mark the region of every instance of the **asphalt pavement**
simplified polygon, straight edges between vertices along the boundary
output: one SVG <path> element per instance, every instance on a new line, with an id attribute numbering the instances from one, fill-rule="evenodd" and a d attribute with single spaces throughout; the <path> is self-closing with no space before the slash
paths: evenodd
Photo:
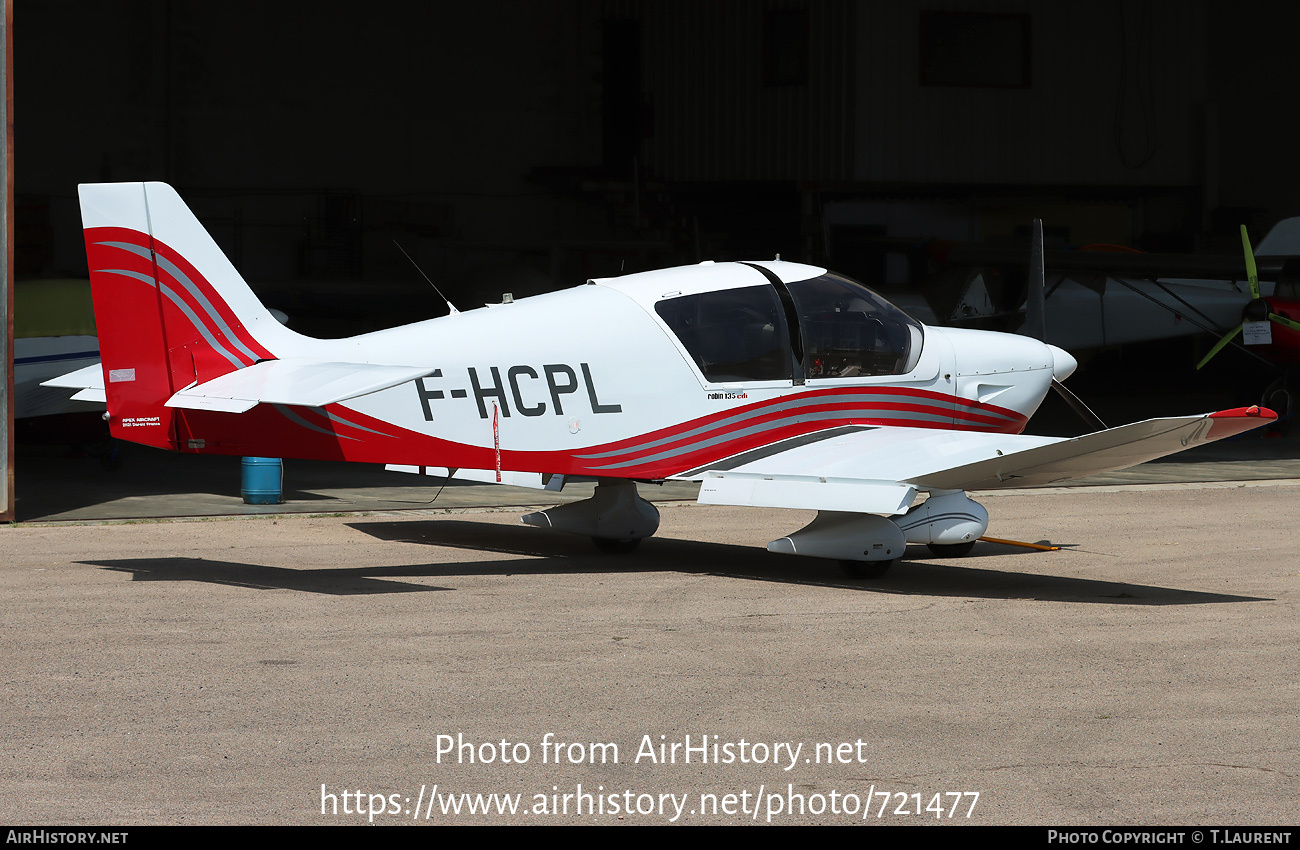
<path id="1" fill-rule="evenodd" d="M 517 514 L 544 494 L 487 487 L 402 487 L 407 478 L 383 470 L 288 463 L 285 505 L 250 508 L 238 496 L 238 461 L 130 451 L 114 474 L 89 457 L 19 456 L 19 523 L 0 528 L 0 736 L 0 820 L 12 825 L 259 824 L 1027 824 L 1089 827 L 1294 825 L 1300 818 L 1300 560 L 1294 555 L 1300 471 L 1288 440 L 1257 439 L 1217 445 L 1077 486 L 982 494 L 993 536 L 1062 547 L 1049 553 L 982 541 L 966 558 L 943 560 L 916 546 L 881 580 L 849 581 L 832 562 L 767 553 L 765 543 L 807 523 L 809 512 L 694 506 L 688 492 L 661 491 L 662 530 L 629 556 L 598 553 L 587 540 L 520 525 Z"/>

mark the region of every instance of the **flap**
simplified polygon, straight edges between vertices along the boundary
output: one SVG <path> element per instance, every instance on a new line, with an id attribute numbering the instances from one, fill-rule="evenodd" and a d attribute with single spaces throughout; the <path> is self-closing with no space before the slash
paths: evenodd
<path id="1" fill-rule="evenodd" d="M 710 472 L 703 481 L 698 499 L 701 504 L 711 504 L 766 507 L 788 507 L 858 513 L 899 514 L 906 512 L 916 495 L 917 487 L 888 481 L 828 479 L 812 476 L 788 476 L 766 477 L 757 474 L 738 472 Z"/>

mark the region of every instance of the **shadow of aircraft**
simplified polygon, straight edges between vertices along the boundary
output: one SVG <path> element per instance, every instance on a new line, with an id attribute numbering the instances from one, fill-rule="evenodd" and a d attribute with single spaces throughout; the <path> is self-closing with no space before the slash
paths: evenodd
<path id="1" fill-rule="evenodd" d="M 895 565 L 884 578 L 848 580 L 834 561 L 777 554 L 750 546 L 657 538 L 646 539 L 635 554 L 613 555 L 596 551 L 584 537 L 540 533 L 533 529 L 456 519 L 417 521 L 358 521 L 348 526 L 379 540 L 510 555 L 507 559 L 312 569 L 299 569 L 184 557 L 89 560 L 81 562 L 131 574 L 133 581 L 197 581 L 262 590 L 281 589 L 332 595 L 357 595 L 455 590 L 454 577 L 671 572 L 905 596 L 948 597 L 1133 605 L 1179 605 L 1268 601 L 1264 598 L 1120 582 L 984 568 L 992 558 L 1004 563 L 1012 555 L 1050 557 L 1052 553 L 1012 551 L 998 544 L 979 543 L 972 554 L 959 560 L 909 559 Z M 401 580 L 437 579 L 437 586 Z"/>

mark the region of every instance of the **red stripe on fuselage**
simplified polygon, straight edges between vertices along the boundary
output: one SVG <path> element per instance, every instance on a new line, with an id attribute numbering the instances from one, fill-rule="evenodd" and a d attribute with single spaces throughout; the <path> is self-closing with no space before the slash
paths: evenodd
<path id="1" fill-rule="evenodd" d="M 325 409 L 339 418 L 330 419 L 303 408 L 291 408 L 297 417 L 313 425 L 308 428 L 268 404 L 242 414 L 184 411 L 188 436 L 204 440 L 199 452 L 324 459 L 492 470 L 498 462 L 494 447 L 468 445 L 413 431 L 338 404 Z M 862 402 L 858 402 L 853 416 L 836 416 L 837 404 L 811 405 L 791 411 L 777 411 L 746 419 L 743 426 L 769 425 L 755 432 L 690 451 L 689 445 L 726 433 L 724 428 L 646 448 L 613 454 L 621 446 L 640 446 L 734 416 L 745 408 L 715 414 L 618 442 L 567 451 L 529 451 L 500 448 L 500 465 L 505 470 L 652 479 L 663 478 L 782 440 L 845 425 L 870 425 L 968 430 L 1018 432 L 1019 428 L 972 427 L 904 417 L 907 412 L 935 410 L 922 405 L 881 405 L 881 409 L 899 412 L 903 417 L 861 415 Z M 826 418 L 780 423 L 790 415 L 800 416 L 812 413 L 830 414 Z M 762 402 L 748 407 L 759 410 L 776 402 Z M 1016 415 L 1022 425 L 1024 417 L 998 408 L 1003 415 Z"/>

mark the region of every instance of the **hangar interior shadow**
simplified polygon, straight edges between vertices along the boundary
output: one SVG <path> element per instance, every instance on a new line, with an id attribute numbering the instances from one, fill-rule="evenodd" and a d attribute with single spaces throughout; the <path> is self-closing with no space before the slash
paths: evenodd
<path id="1" fill-rule="evenodd" d="M 17 511 L 20 522 L 62 514 L 124 498 L 151 499 L 199 494 L 221 497 L 239 497 L 241 458 L 177 453 L 121 442 L 118 446 L 119 466 L 109 469 L 95 456 L 62 445 L 44 453 L 30 450 L 17 454 Z M 285 476 L 284 499 L 294 501 L 330 501 L 330 497 L 309 491 L 320 483 L 333 483 L 316 472 L 321 465 L 333 470 L 342 464 L 321 461 L 311 465 L 288 461 L 293 473 Z M 359 465 L 346 471 L 347 481 L 363 487 L 382 480 L 380 474 Z M 167 504 L 175 511 L 177 499 L 159 499 L 159 515 L 165 515 Z"/>
<path id="2" fill-rule="evenodd" d="M 522 556 L 501 560 L 304 570 L 182 557 L 96 560 L 81 562 L 131 574 L 133 581 L 197 581 L 263 590 L 290 590 L 331 595 L 353 595 L 456 590 L 449 585 L 430 586 L 400 579 L 444 579 L 460 576 L 528 576 L 585 573 L 674 572 L 796 585 L 831 587 L 849 591 L 914 596 L 934 596 L 1125 605 L 1183 605 L 1261 601 L 1265 598 L 966 566 L 1011 556 L 1052 557 L 1049 553 L 1006 553 L 996 544 L 979 544 L 959 567 L 947 562 L 905 559 L 881 579 L 851 581 L 841 576 L 837 563 L 818 559 L 789 557 L 748 546 L 650 538 L 633 554 L 613 556 L 595 551 L 585 538 L 537 533 L 534 529 L 461 520 L 353 522 L 348 526 L 380 540 Z"/>
<path id="3" fill-rule="evenodd" d="M 306 513 L 346 510 L 395 510 L 428 508 L 452 500 L 453 494 L 474 484 L 386 471 L 381 465 L 340 461 L 284 459 L 283 502 L 274 506 L 241 504 L 241 457 L 170 452 L 118 441 L 119 466 L 108 470 L 97 457 L 74 446 L 53 446 L 39 452 L 29 447 L 17 454 L 17 512 L 19 521 L 70 520 L 101 520 L 179 516 L 228 516 L 250 514 Z"/>

